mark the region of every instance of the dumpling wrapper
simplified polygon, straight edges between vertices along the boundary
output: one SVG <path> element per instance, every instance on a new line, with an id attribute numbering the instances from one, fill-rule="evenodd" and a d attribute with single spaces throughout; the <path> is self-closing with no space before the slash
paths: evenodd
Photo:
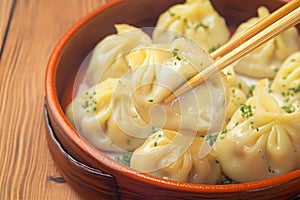
<path id="1" fill-rule="evenodd" d="M 218 163 L 218 159 L 212 147 L 201 137 L 192 137 L 188 136 L 184 133 L 180 133 L 168 130 L 159 130 L 148 138 L 142 146 L 135 150 L 131 158 L 131 162 L 130 167 L 139 171 L 163 178 L 183 182 L 198 183 L 215 184 L 220 179 L 221 173 L 220 165 Z"/>
<path id="2" fill-rule="evenodd" d="M 208 51 L 211 52 L 218 48 L 229 40 L 230 34 L 225 21 L 223 17 L 218 14 L 212 5 L 209 0 L 187 0 L 186 3 L 174 5 L 165 12 L 161 14 L 156 25 L 156 28 L 153 34 L 153 39 L 155 43 L 160 42 L 171 42 L 179 36 L 183 35 L 187 38 L 199 43 L 202 46 Z"/>
<path id="3" fill-rule="evenodd" d="M 273 177 L 287 173 L 300 168 L 300 110 L 292 113 L 286 113 L 280 106 L 277 99 L 268 91 L 268 81 L 265 79 L 260 81 L 254 90 L 253 97 L 249 98 L 246 103 L 242 105 L 240 109 L 235 112 L 231 120 L 228 124 L 226 129 L 218 136 L 216 143 L 216 153 L 219 158 L 223 173 L 232 179 L 238 182 L 246 182 L 259 180 Z"/>
<path id="4" fill-rule="evenodd" d="M 85 139 L 100 150 L 116 152 L 131 151 L 142 145 L 145 140 L 153 131 L 153 127 L 149 126 L 143 122 L 136 111 L 131 98 L 127 83 L 122 83 L 119 78 L 109 78 L 104 81 L 90 88 L 85 92 L 76 97 L 66 109 L 66 116 L 71 123 Z"/>
<path id="5" fill-rule="evenodd" d="M 226 76 L 217 72 L 208 79 L 202 84 L 167 104 L 162 102 L 174 90 L 187 80 L 207 67 L 213 64 L 212 60 L 205 50 L 198 46 L 182 38 L 179 38 L 169 44 L 163 44 L 145 45 L 135 49 L 128 55 L 129 64 L 135 68 L 131 76 L 131 86 L 134 104 L 142 119 L 146 122 L 156 127 L 173 130 L 190 130 L 201 135 L 209 134 L 219 130 L 224 122 L 225 109 L 228 95 Z"/>
<path id="6" fill-rule="evenodd" d="M 271 90 L 281 101 L 282 108 L 283 108 L 288 112 L 294 112 L 295 110 L 300 108 L 300 52 L 295 52 L 287 58 L 280 68 L 280 69 L 276 75 L 271 85 Z"/>
<path id="7" fill-rule="evenodd" d="M 93 86 L 99 83 L 107 78 L 119 78 L 131 69 L 128 65 L 125 55 L 129 52 L 135 47 L 141 44 L 151 44 L 152 40 L 149 36 L 140 29 L 134 27 L 126 24 L 118 24 L 114 26 L 116 27 L 117 33 L 108 36 L 101 40 L 94 49 L 87 70 L 85 78 L 88 85 Z"/>
<path id="8" fill-rule="evenodd" d="M 250 91 L 249 86 L 246 84 L 247 83 L 237 76 L 232 66 L 226 67 L 223 71 L 226 76 L 227 80 L 229 84 L 230 91 L 229 94 L 230 98 L 228 104 L 226 108 L 226 114 L 225 119 L 226 117 L 226 122 L 230 121 L 231 118 L 234 113 L 241 105 L 245 103 L 247 99 L 250 95 Z"/>
<path id="9" fill-rule="evenodd" d="M 237 73 L 251 77 L 256 78 L 274 78 L 277 72 L 285 59 L 293 53 L 300 50 L 300 38 L 297 30 L 294 26 L 286 31 L 257 48 L 234 64 L 234 67 Z M 232 38 L 238 37 L 241 34 L 246 31 L 249 27 L 253 25 L 263 18 L 269 15 L 269 11 L 264 7 L 259 7 L 258 10 L 258 17 L 254 17 L 243 23 L 238 27 Z"/>

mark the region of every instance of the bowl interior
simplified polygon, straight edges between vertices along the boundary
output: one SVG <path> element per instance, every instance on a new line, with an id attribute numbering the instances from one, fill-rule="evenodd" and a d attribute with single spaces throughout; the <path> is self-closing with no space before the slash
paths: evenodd
<path id="1" fill-rule="evenodd" d="M 116 0 L 105 5 L 91 13 L 73 26 L 59 43 L 50 60 L 49 65 L 53 73 L 47 73 L 46 87 L 47 99 L 54 103 L 49 105 L 54 113 L 65 119 L 63 112 L 68 104 L 72 101 L 74 91 L 78 90 L 78 86 L 74 82 L 79 70 L 85 70 L 80 67 L 87 56 L 91 52 L 98 42 L 106 36 L 115 32 L 113 24 L 126 23 L 139 27 L 154 27 L 159 15 L 172 5 L 185 2 L 181 0 L 164 0 L 154 4 L 152 0 L 143 0 L 138 3 L 134 0 Z M 248 0 L 244 1 L 228 0 L 212 0 L 212 2 L 218 12 L 225 17 L 227 23 L 231 30 L 234 30 L 237 25 L 251 17 L 256 15 L 256 9 L 261 5 L 266 5 L 272 11 L 283 5 L 285 1 L 276 0 L 272 1 L 268 0 Z M 129 174 L 137 174 L 140 178 L 155 181 L 159 184 L 164 185 L 165 183 L 169 187 L 179 187 L 183 186 L 189 188 L 191 184 L 178 184 L 174 182 L 152 177 L 141 173 L 137 173 L 129 168 L 113 161 L 106 163 L 107 167 L 123 171 Z M 79 135 L 66 120 L 60 121 L 63 132 L 69 139 L 76 143 L 75 137 L 81 137 Z M 257 189 L 259 185 L 265 187 L 285 180 L 281 178 L 279 179 L 270 179 L 270 182 L 266 181 L 252 183 L 247 183 L 247 187 L 235 186 L 235 190 L 251 189 L 251 184 Z M 100 163 L 105 162 L 101 160 L 105 155 L 92 147 L 81 150 L 84 151 L 89 151 L 88 154 Z M 227 187 L 233 187 L 224 185 L 225 186 L 204 186 L 209 192 L 220 191 Z M 289 180 L 300 177 L 300 172 L 299 170 L 286 177 Z M 200 183 L 199 189 L 204 190 Z M 84 138 L 79 138 L 85 143 Z"/>

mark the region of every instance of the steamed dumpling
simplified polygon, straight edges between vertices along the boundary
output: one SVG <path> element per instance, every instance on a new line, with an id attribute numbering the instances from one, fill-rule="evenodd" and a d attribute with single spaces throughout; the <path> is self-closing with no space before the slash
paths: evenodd
<path id="1" fill-rule="evenodd" d="M 247 84 L 241 79 L 237 76 L 233 68 L 232 67 L 228 67 L 223 70 L 223 71 L 226 76 L 227 80 L 229 84 L 229 96 L 230 98 L 228 104 L 226 108 L 226 114 L 225 118 L 227 123 L 229 121 L 234 113 L 241 105 L 245 103 L 247 99 L 250 94 L 250 90 Z"/>
<path id="2" fill-rule="evenodd" d="M 225 22 L 224 18 L 219 15 L 213 7 L 209 0 L 188 0 L 183 4 L 178 4 L 170 8 L 159 17 L 153 36 L 153 40 L 156 42 L 170 42 L 179 37 L 183 35 L 192 40 L 196 41 L 208 51 L 212 51 L 216 49 L 228 41 L 230 34 Z"/>
<path id="3" fill-rule="evenodd" d="M 217 73 L 212 76 L 202 84 L 167 104 L 162 102 L 173 91 L 188 79 L 197 73 L 213 63 L 209 55 L 203 49 L 198 46 L 194 46 L 184 39 L 180 38 L 169 44 L 163 44 L 142 46 L 133 50 L 128 56 L 129 63 L 137 69 L 132 72 L 131 83 L 131 87 L 135 106 L 142 119 L 146 122 L 156 127 L 173 130 L 182 130 L 186 129 L 203 134 L 211 133 L 219 129 L 224 120 L 225 108 L 227 100 L 227 83 L 224 75 Z"/>
<path id="4" fill-rule="evenodd" d="M 293 112 L 297 109 L 300 108 L 300 52 L 295 52 L 285 60 L 277 74 L 274 79 L 271 86 L 271 90 L 275 95 L 276 93 L 280 100 L 281 98 L 282 104 L 282 108 L 286 110 L 288 112 Z"/>
<path id="5" fill-rule="evenodd" d="M 300 38 L 297 29 L 293 27 L 274 38 L 270 40 L 253 51 L 238 61 L 234 66 L 237 73 L 256 78 L 274 78 L 281 65 L 286 58 L 292 53 L 300 50 Z M 240 25 L 233 36 L 234 38 L 246 31 L 250 26 L 256 23 L 263 18 L 269 15 L 269 11 L 264 7 L 260 7 L 258 10 L 258 17 L 251 18 L 246 22 Z"/>
<path id="6" fill-rule="evenodd" d="M 72 124 L 78 131 L 81 134 L 92 144 L 99 149 L 106 151 L 132 151 L 139 147 L 152 132 L 152 128 L 143 122 L 136 111 L 132 103 L 131 97 L 127 87 L 129 85 L 117 78 L 109 78 L 104 81 L 92 87 L 85 92 L 75 98 L 66 110 L 66 116 Z"/>
<path id="7" fill-rule="evenodd" d="M 249 98 L 246 103 L 241 106 L 234 114 L 226 129 L 218 137 L 216 143 L 216 152 L 220 162 L 223 172 L 232 179 L 238 182 L 246 182 L 269 178 L 289 172 L 300 168 L 300 110 L 290 113 L 286 113 L 279 105 L 277 99 L 269 93 L 268 82 L 266 79 L 259 82 L 254 90 L 253 97 Z"/>
<path id="8" fill-rule="evenodd" d="M 142 146 L 135 150 L 132 156 L 130 165 L 133 169 L 163 178 L 183 182 L 198 183 L 215 184 L 220 178 L 221 174 L 221 170 L 215 153 L 211 146 L 201 137 L 192 137 L 174 131 L 166 130 L 160 130 L 149 137 Z"/>
<path id="9" fill-rule="evenodd" d="M 96 46 L 92 54 L 90 62 L 87 70 L 86 77 L 86 81 L 89 86 L 93 86 L 107 78 L 115 78 L 120 77 L 124 74 L 130 70 L 126 60 L 125 55 L 135 47 L 141 44 L 149 44 L 153 42 L 150 37 L 140 29 L 134 27 L 126 24 L 120 24 L 115 26 L 117 33 L 106 37 Z"/>

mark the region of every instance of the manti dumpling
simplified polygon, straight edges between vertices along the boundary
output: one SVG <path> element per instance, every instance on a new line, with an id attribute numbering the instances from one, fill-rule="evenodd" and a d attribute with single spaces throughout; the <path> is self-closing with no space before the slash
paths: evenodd
<path id="1" fill-rule="evenodd" d="M 126 24 L 118 24 L 114 26 L 116 27 L 117 33 L 108 36 L 101 40 L 94 49 L 92 53 L 91 59 L 88 66 L 85 79 L 89 86 L 93 86 L 109 77 L 114 78 L 120 77 L 128 71 L 130 70 L 126 60 L 125 55 L 135 47 L 141 44 L 148 44 L 152 43 L 152 39 L 145 33 L 142 30 Z"/>
<path id="2" fill-rule="evenodd" d="M 258 83 L 253 92 L 253 97 L 249 98 L 246 103 L 241 106 L 234 114 L 226 129 L 219 134 L 216 143 L 216 153 L 219 158 L 222 169 L 225 175 L 238 182 L 246 182 L 269 178 L 289 172 L 300 168 L 300 109 L 296 112 L 290 113 L 285 112 L 279 105 L 277 100 L 273 95 L 269 93 L 268 83 L 268 79 L 263 79 Z"/>
<path id="3" fill-rule="evenodd" d="M 286 112 L 294 112 L 295 110 L 300 108 L 300 52 L 295 52 L 285 60 L 280 69 L 276 75 L 272 83 L 271 88 L 272 93 L 277 94 L 277 95 L 281 100 L 282 108 L 286 110 Z"/>
<path id="4" fill-rule="evenodd" d="M 225 22 L 224 18 L 219 15 L 216 11 L 212 5 L 209 0 L 187 0 L 186 3 L 174 5 L 165 12 L 161 14 L 156 25 L 156 28 L 153 35 L 153 39 L 155 43 L 160 42 L 170 42 L 179 36 L 184 35 L 189 39 L 193 40 L 197 42 L 204 47 L 207 51 L 211 52 L 218 48 L 229 40 L 230 34 Z"/>
<path id="5" fill-rule="evenodd" d="M 230 90 L 229 95 L 230 99 L 226 108 L 226 114 L 225 118 L 227 123 L 229 121 L 234 113 L 241 105 L 245 103 L 250 94 L 250 90 L 248 85 L 242 79 L 237 76 L 233 68 L 233 67 L 230 66 L 226 68 L 223 71 L 226 76 L 227 80 L 228 81 Z"/>
<path id="6" fill-rule="evenodd" d="M 254 50 L 250 53 L 242 58 L 234 66 L 237 73 L 245 75 L 250 77 L 257 78 L 273 78 L 286 58 L 292 53 L 300 50 L 300 38 L 297 30 L 294 26 L 286 31 L 280 34 Z M 263 18 L 269 15 L 269 11 L 264 7 L 258 7 L 258 16 L 250 19 L 238 27 L 233 37 L 234 38 L 246 31 L 249 27 L 253 25 Z"/>
<path id="7" fill-rule="evenodd" d="M 220 165 L 218 163 L 218 159 L 212 147 L 207 143 L 203 137 L 192 137 L 185 135 L 187 134 L 168 130 L 159 130 L 148 138 L 145 143 L 133 152 L 130 165 L 133 169 L 163 178 L 183 182 L 198 183 L 215 184 L 220 179 L 221 173 Z"/>
<path id="8" fill-rule="evenodd" d="M 134 104 L 142 119 L 146 122 L 156 127 L 177 131 L 178 130 L 191 130 L 202 135 L 214 132 L 220 129 L 220 125 L 224 122 L 225 109 L 228 94 L 226 76 L 217 72 L 199 86 L 168 103 L 163 103 L 163 100 L 174 90 L 187 80 L 200 71 L 213 63 L 210 57 L 205 50 L 197 46 L 190 45 L 188 41 L 183 38 L 179 38 L 168 44 L 161 44 L 145 45 L 135 49 L 128 55 L 129 64 L 136 70 L 132 70 L 131 86 Z"/>
<path id="9" fill-rule="evenodd" d="M 109 78 L 104 81 L 92 87 L 85 92 L 75 98 L 67 108 L 66 111 L 66 116 L 72 124 L 84 138 L 96 147 L 104 151 L 112 151 L 116 152 L 127 151 L 132 151 L 141 145 L 142 145 L 146 138 L 153 132 L 152 127 L 144 123 L 139 116 L 134 107 L 127 87 L 128 83 L 122 81 L 118 78 Z"/>

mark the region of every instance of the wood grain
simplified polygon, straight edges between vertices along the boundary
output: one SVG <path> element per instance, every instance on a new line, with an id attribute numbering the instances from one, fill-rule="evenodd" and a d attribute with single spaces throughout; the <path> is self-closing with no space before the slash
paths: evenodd
<path id="1" fill-rule="evenodd" d="M 0 55 L 3 48 L 4 41 L 6 32 L 6 30 L 8 30 L 10 19 L 11 16 L 13 12 L 13 0 L 3 0 L 1 1 L 0 2 L 0 11 L 1 15 L 0 20 Z"/>
<path id="2" fill-rule="evenodd" d="M 44 97 L 44 84 L 45 72 L 48 60 L 53 49 L 60 38 L 70 27 L 76 21 L 90 11 L 105 2 L 104 0 L 76 0 L 68 1 L 54 0 L 50 1 L 46 0 L 28 0 L 26 1 L 16 0 L 15 9 L 12 16 L 9 30 L 7 28 L 10 10 L 13 4 L 11 0 L 0 0 L 1 11 L 0 15 L 1 29 L 0 41 L 2 45 L 4 32 L 8 30 L 6 39 L 0 62 L 0 180 L 0 199 L 81 199 L 63 180 L 54 165 L 47 146 L 45 125 L 43 113 Z"/>

